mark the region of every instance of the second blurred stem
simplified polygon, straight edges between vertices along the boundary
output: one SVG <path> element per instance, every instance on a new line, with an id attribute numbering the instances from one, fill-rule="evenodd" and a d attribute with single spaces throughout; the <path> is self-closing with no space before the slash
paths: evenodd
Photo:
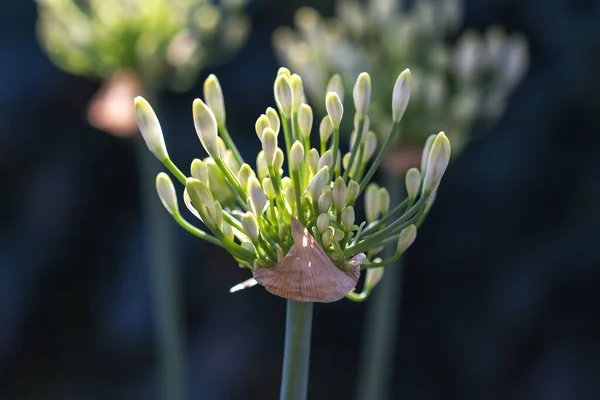
<path id="1" fill-rule="evenodd" d="M 390 398 L 389 391 L 393 374 L 394 357 L 396 353 L 397 335 L 400 316 L 402 292 L 402 259 L 394 264 L 386 267 L 384 277 L 372 294 L 372 298 L 366 302 L 366 313 L 359 367 L 358 383 L 355 400 L 386 400 Z M 384 184 L 390 193 L 391 204 L 398 204 L 405 194 L 402 175 L 382 169 Z M 388 246 L 386 250 L 385 258 L 392 256 L 396 249 Z"/>
<path id="2" fill-rule="evenodd" d="M 153 307 L 154 311 L 153 315 L 156 326 L 156 336 L 155 341 L 161 387 L 161 399 L 168 400 L 185 400 L 185 389 L 181 311 L 179 265 L 176 248 L 174 248 L 173 221 L 161 204 L 155 188 L 155 177 L 161 170 L 160 165 L 140 137 L 136 144 L 136 154 L 140 185 L 142 213 L 149 252 L 151 294 L 154 301 Z M 158 113 L 158 97 L 147 95 Z"/>

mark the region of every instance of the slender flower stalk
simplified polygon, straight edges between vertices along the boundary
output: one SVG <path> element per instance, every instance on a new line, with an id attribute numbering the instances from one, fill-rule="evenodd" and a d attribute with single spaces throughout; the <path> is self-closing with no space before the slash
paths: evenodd
<path id="1" fill-rule="evenodd" d="M 411 190 L 411 197 L 392 209 L 390 193 L 386 189 L 370 182 L 397 127 L 406 103 L 390 99 L 394 109 L 394 126 L 376 156 L 377 140 L 367 129 L 371 78 L 366 72 L 359 75 L 353 97 L 356 107 L 355 119 L 366 134 L 357 134 L 350 142 L 350 151 L 342 157 L 339 146 L 341 122 L 344 114 L 343 95 L 333 82 L 326 101 L 327 115 L 319 128 L 320 150 L 310 147 L 312 124 L 312 108 L 306 104 L 301 78 L 282 67 L 275 81 L 274 94 L 278 112 L 270 108 L 256 121 L 255 129 L 263 150 L 256 156 L 256 170 L 236 156 L 235 146 L 226 133 L 224 103 L 216 76 L 208 77 L 206 94 L 211 99 L 196 99 L 193 104 L 194 123 L 198 137 L 209 157 L 192 161 L 191 176 L 186 176 L 169 158 L 157 117 L 143 98 L 135 98 L 135 109 L 149 149 L 184 186 L 183 201 L 188 210 L 204 225 L 204 229 L 196 228 L 183 219 L 179 211 L 172 182 L 164 172 L 157 176 L 157 191 L 166 209 L 182 227 L 197 236 L 226 249 L 240 266 L 250 270 L 252 278 L 233 287 L 231 293 L 260 283 L 268 291 L 288 301 L 281 399 L 304 400 L 307 392 L 310 337 L 313 302 L 327 303 L 347 298 L 354 301 L 364 301 L 381 278 L 385 266 L 393 264 L 411 244 L 431 205 L 450 156 L 450 144 L 443 131 L 436 135 L 426 156 L 426 170 L 421 190 Z M 355 204 L 364 189 L 367 221 L 356 221 Z M 396 250 L 387 260 L 377 257 L 387 243 L 396 243 Z M 355 293 L 361 270 L 368 270 L 363 293 Z M 279 128 L 283 130 L 285 153 L 279 146 Z M 288 177 L 282 168 L 287 153 Z M 400 76 L 401 80 L 411 75 L 407 69 Z M 216 114 L 209 104 L 217 108 Z"/>

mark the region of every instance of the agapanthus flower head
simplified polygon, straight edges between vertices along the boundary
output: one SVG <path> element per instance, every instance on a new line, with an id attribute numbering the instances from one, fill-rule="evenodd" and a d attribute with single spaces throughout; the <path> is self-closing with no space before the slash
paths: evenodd
<path id="1" fill-rule="evenodd" d="M 409 197 L 397 205 L 391 205 L 389 192 L 371 181 L 393 137 L 398 134 L 401 118 L 394 118 L 390 132 L 380 146 L 365 127 L 368 123 L 371 78 L 366 72 L 359 75 L 353 97 L 359 104 L 355 117 L 357 128 L 346 154 L 342 154 L 340 143 L 340 122 L 344 115 L 344 105 L 339 92 L 331 90 L 325 99 L 328 113 L 320 124 L 317 148 L 312 148 L 310 137 L 314 135 L 312 109 L 306 104 L 300 77 L 281 68 L 273 86 L 278 112 L 271 108 L 258 118 L 254 128 L 263 147 L 253 166 L 243 159 L 226 129 L 224 118 L 216 117 L 209 104 L 217 105 L 219 115 L 226 115 L 220 85 L 214 75 L 209 77 L 210 93 L 206 103 L 198 98 L 192 103 L 196 132 L 209 157 L 193 160 L 189 177 L 180 171 L 169 158 L 156 116 L 143 98 L 136 98 L 135 106 L 140 128 L 149 148 L 185 187 L 183 197 L 186 207 L 205 227 L 206 231 L 192 226 L 180 213 L 171 179 L 163 172 L 157 178 L 157 189 L 163 203 L 175 220 L 188 231 L 226 249 L 239 265 L 250 270 L 254 277 L 230 289 L 236 291 L 259 283 L 272 293 L 285 298 L 307 302 L 329 302 L 339 300 L 345 296 L 357 301 L 366 296 L 354 294 L 361 270 L 375 268 L 367 277 L 366 291 L 370 291 L 379 280 L 384 267 L 400 257 L 415 240 L 417 227 L 421 224 L 430 207 L 450 158 L 450 143 L 443 132 L 432 135 L 421 171 L 411 170 L 406 180 Z M 394 115 L 401 116 L 407 105 L 397 98 L 408 99 L 410 87 L 404 84 L 411 72 L 404 70 L 397 81 L 393 99 L 389 98 Z M 390 260 L 375 257 L 387 244 L 395 244 L 397 251 Z M 356 204 L 364 193 L 366 221 L 357 221 Z"/>

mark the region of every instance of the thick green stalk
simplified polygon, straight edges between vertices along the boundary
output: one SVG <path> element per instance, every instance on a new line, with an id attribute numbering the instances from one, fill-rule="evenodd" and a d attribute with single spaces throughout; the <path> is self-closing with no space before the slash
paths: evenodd
<path id="1" fill-rule="evenodd" d="M 297 302 L 293 300 L 287 300 L 286 323 L 285 334 L 284 355 L 280 396 L 280 400 L 306 400 L 307 395 L 309 371 L 310 347 L 312 323 L 313 303 L 309 302 Z"/>

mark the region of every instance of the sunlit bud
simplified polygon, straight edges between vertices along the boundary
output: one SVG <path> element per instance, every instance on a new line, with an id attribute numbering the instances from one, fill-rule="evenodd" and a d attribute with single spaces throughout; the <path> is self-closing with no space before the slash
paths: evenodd
<path id="1" fill-rule="evenodd" d="M 295 194 L 293 185 L 291 179 L 288 177 L 284 177 L 281 182 L 283 191 L 283 194 L 285 198 L 285 200 L 292 210 L 295 205 Z"/>
<path id="2" fill-rule="evenodd" d="M 149 150 L 161 161 L 168 159 L 168 155 L 161 127 L 157 117 L 149 103 L 143 97 L 137 96 L 134 101 L 134 108 L 137 124 L 144 140 Z"/>
<path id="3" fill-rule="evenodd" d="M 443 132 L 440 132 L 437 136 L 432 145 L 427 163 L 427 167 L 423 183 L 423 193 L 428 195 L 435 190 L 436 190 L 447 167 L 450 160 L 451 150 L 451 146 L 449 140 Z"/>
<path id="4" fill-rule="evenodd" d="M 253 176 L 249 178 L 248 184 L 249 204 L 251 209 L 254 214 L 258 216 L 262 214 L 266 205 L 267 201 L 265 193 L 262 188 L 257 178 Z"/>
<path id="5" fill-rule="evenodd" d="M 422 153 L 421 166 L 421 178 L 424 178 L 424 174 L 426 173 L 427 165 L 431 148 L 432 145 L 436 137 L 436 135 L 434 134 L 429 136 L 424 145 Z"/>
<path id="6" fill-rule="evenodd" d="M 292 112 L 297 112 L 301 104 L 305 102 L 305 97 L 302 80 L 300 76 L 296 74 L 292 74 L 290 78 L 290 83 L 292 90 Z"/>
<path id="7" fill-rule="evenodd" d="M 268 199 L 272 200 L 275 196 L 275 191 L 272 182 L 270 178 L 267 177 L 262 180 L 262 186 L 266 195 Z"/>
<path id="8" fill-rule="evenodd" d="M 256 163 L 257 167 L 257 175 L 259 180 L 261 180 L 265 177 L 269 175 L 268 166 L 265 159 L 264 151 L 261 150 L 257 155 L 257 159 Z"/>
<path id="9" fill-rule="evenodd" d="M 225 221 L 223 221 L 221 229 L 224 236 L 231 240 L 235 239 L 234 238 L 234 233 L 232 228 L 230 224 Z"/>
<path id="10" fill-rule="evenodd" d="M 242 226 L 246 235 L 247 235 L 254 244 L 258 243 L 259 233 L 259 228 L 257 220 L 255 215 L 251 212 L 246 212 L 241 219 Z"/>
<path id="11" fill-rule="evenodd" d="M 329 168 L 326 166 L 321 169 L 316 174 L 311 181 L 307 189 L 308 192 L 310 193 L 311 199 L 318 201 L 318 199 L 322 191 L 329 182 Z"/>
<path id="12" fill-rule="evenodd" d="M 329 247 L 333 239 L 334 233 L 333 227 L 332 229 L 331 227 L 328 229 L 322 234 L 321 239 L 324 249 L 325 248 Z"/>
<path id="13" fill-rule="evenodd" d="M 331 169 L 333 166 L 333 155 L 331 149 L 329 149 L 320 157 L 317 170 L 322 168 L 323 166 L 327 166 Z"/>
<path id="14" fill-rule="evenodd" d="M 412 244 L 415 241 L 417 233 L 417 229 L 415 225 L 411 225 L 406 228 L 400 233 L 397 246 L 397 253 L 404 253 Z"/>
<path id="15" fill-rule="evenodd" d="M 232 193 L 225 177 L 215 162 L 211 157 L 206 157 L 203 161 L 208 171 L 209 183 L 206 183 L 207 186 L 211 191 L 215 198 L 225 203 L 228 199 L 232 197 Z"/>
<path id="16" fill-rule="evenodd" d="M 355 202 L 358 197 L 360 189 L 360 187 L 359 183 L 353 180 L 348 181 L 347 190 L 347 203 L 351 204 Z"/>
<path id="17" fill-rule="evenodd" d="M 280 111 L 286 118 L 290 118 L 292 111 L 292 89 L 290 84 L 290 80 L 285 74 L 280 74 L 277 78 L 274 85 L 274 93 L 276 102 L 278 107 Z"/>
<path id="18" fill-rule="evenodd" d="M 333 185 L 333 202 L 337 210 L 340 211 L 344 208 L 347 200 L 347 188 L 343 178 L 339 176 L 335 181 Z"/>
<path id="19" fill-rule="evenodd" d="M 262 140 L 262 144 L 264 155 L 265 160 L 268 166 L 272 166 L 274 162 L 275 154 L 277 147 L 277 136 L 274 131 L 270 128 L 266 128 L 263 133 Z"/>
<path id="20" fill-rule="evenodd" d="M 421 181 L 421 174 L 417 168 L 410 168 L 407 172 L 405 178 L 406 188 L 408 197 L 414 200 L 417 196 Z"/>
<path id="21" fill-rule="evenodd" d="M 282 75 L 284 75 L 288 77 L 288 79 L 291 75 L 291 73 L 289 69 L 285 67 L 281 67 L 278 69 L 277 76 Z"/>
<path id="22" fill-rule="evenodd" d="M 320 168 L 318 167 L 319 161 L 319 155 L 318 151 L 314 148 L 313 148 L 308 151 L 306 158 L 310 173 L 310 174 L 314 176 Z"/>
<path id="23" fill-rule="evenodd" d="M 187 178 L 185 187 L 190 198 L 193 206 L 200 214 L 205 223 L 213 220 L 215 213 L 215 201 L 211 192 L 206 184 L 194 178 Z M 210 221 L 205 221 L 207 217 Z"/>
<path id="24" fill-rule="evenodd" d="M 357 114 L 362 117 L 366 115 L 369 107 L 371 94 L 371 81 L 370 77 L 368 73 L 362 72 L 358 77 L 353 90 L 353 98 Z"/>
<path id="25" fill-rule="evenodd" d="M 171 215 L 179 214 L 178 207 L 177 198 L 174 186 L 172 180 L 166 173 L 162 172 L 157 175 L 156 180 L 156 189 L 158 193 L 160 199 L 163 205 Z"/>
<path id="26" fill-rule="evenodd" d="M 237 159 L 232 150 L 227 150 L 223 153 L 223 160 L 226 165 L 230 170 L 232 173 L 237 174 L 239 170 L 240 166 L 241 167 Z"/>
<path id="27" fill-rule="evenodd" d="M 377 220 L 379 216 L 380 210 L 378 202 L 378 196 L 377 196 L 379 188 L 377 184 L 372 183 L 367 186 L 365 193 L 365 208 L 367 223 L 373 222 Z"/>
<path id="28" fill-rule="evenodd" d="M 302 163 L 304 156 L 304 147 L 300 141 L 296 140 L 292 146 L 290 150 L 289 158 L 290 166 L 291 171 L 297 171 Z"/>
<path id="29" fill-rule="evenodd" d="M 336 92 L 329 92 L 326 97 L 326 109 L 332 125 L 335 128 L 339 128 L 343 115 L 343 106 L 339 97 Z"/>
<path id="30" fill-rule="evenodd" d="M 333 127 L 330 120 L 329 116 L 325 116 L 322 120 L 320 124 L 319 130 L 320 140 L 322 142 L 327 142 L 331 136 L 333 132 Z"/>
<path id="31" fill-rule="evenodd" d="M 405 69 L 398 77 L 395 83 L 393 91 L 392 100 L 393 122 L 399 122 L 402 118 L 405 112 L 410 98 L 411 86 L 411 74 L 409 69 Z"/>
<path id="32" fill-rule="evenodd" d="M 274 168 L 275 172 L 277 172 L 282 168 L 284 160 L 284 156 L 283 151 L 279 148 L 277 148 L 276 151 L 274 161 Z"/>
<path id="33" fill-rule="evenodd" d="M 377 136 L 374 131 L 369 131 L 364 138 L 364 151 L 363 162 L 366 162 L 371 159 L 371 158 L 374 154 L 377 148 Z"/>
<path id="34" fill-rule="evenodd" d="M 215 210 L 213 215 L 211 215 L 214 226 L 220 229 L 222 228 L 223 216 L 223 212 L 221 204 L 217 201 L 215 200 L 214 206 L 215 204 L 214 210 Z"/>
<path id="35" fill-rule="evenodd" d="M 330 214 L 328 213 L 323 213 L 318 216 L 316 223 L 317 228 L 320 233 L 322 233 L 326 230 L 328 229 L 330 221 Z"/>
<path id="36" fill-rule="evenodd" d="M 333 193 L 331 188 L 330 187 L 326 187 L 323 191 L 319 197 L 318 202 L 319 211 L 322 213 L 327 213 L 333 203 Z"/>
<path id="37" fill-rule="evenodd" d="M 349 231 L 355 221 L 355 214 L 354 209 L 352 206 L 348 206 L 343 209 L 341 215 L 341 220 L 344 227 L 347 231 Z"/>
<path id="38" fill-rule="evenodd" d="M 255 130 L 257 135 L 260 141 L 261 140 L 262 142 L 262 137 L 263 133 L 266 128 L 271 128 L 270 120 L 268 118 L 265 114 L 262 114 L 257 120 L 255 124 Z"/>
<path id="39" fill-rule="evenodd" d="M 254 172 L 250 166 L 248 164 L 244 163 L 239 170 L 237 178 L 243 190 L 247 192 L 247 187 L 248 181 L 251 176 L 255 177 L 256 176 Z"/>
<path id="40" fill-rule="evenodd" d="M 227 150 L 227 146 L 226 146 L 224 141 L 219 137 L 217 137 L 217 142 L 219 150 L 219 154 L 222 155 Z"/>
<path id="41" fill-rule="evenodd" d="M 389 193 L 387 189 L 383 187 L 379 189 L 377 193 L 377 198 L 380 212 L 384 217 L 389 212 L 390 204 L 390 197 Z"/>
<path id="42" fill-rule="evenodd" d="M 199 159 L 193 159 L 190 170 L 192 177 L 201 181 L 208 185 L 209 183 L 209 177 L 208 170 L 204 162 Z"/>
<path id="43" fill-rule="evenodd" d="M 217 123 L 214 115 L 210 108 L 206 106 L 206 104 L 199 99 L 195 99 L 193 103 L 193 113 L 194 125 L 198 136 L 206 152 L 214 159 L 219 159 L 220 157 L 218 142 L 218 134 Z"/>
<path id="44" fill-rule="evenodd" d="M 343 82 L 341 77 L 339 74 L 335 74 L 330 78 L 326 87 L 326 93 L 333 92 L 337 93 L 339 97 L 343 104 L 344 98 L 344 91 Z"/>
<path id="45" fill-rule="evenodd" d="M 224 100 L 222 90 L 218 80 L 214 74 L 211 74 L 205 81 L 203 86 L 204 98 L 208 106 L 213 112 L 217 122 L 221 126 L 225 125 L 225 121 L 226 115 L 225 111 Z"/>
<path id="46" fill-rule="evenodd" d="M 272 129 L 278 134 L 280 130 L 280 120 L 276 110 L 272 107 L 268 107 L 266 111 L 266 115 L 270 123 Z"/>
<path id="47" fill-rule="evenodd" d="M 379 267 L 377 268 L 369 268 L 366 273 L 364 289 L 365 291 L 370 292 L 380 281 L 383 276 L 385 267 Z"/>
<path id="48" fill-rule="evenodd" d="M 303 136 L 306 137 L 310 136 L 311 131 L 313 122 L 313 113 L 311 107 L 307 104 L 301 104 L 298 109 L 298 125 Z"/>

